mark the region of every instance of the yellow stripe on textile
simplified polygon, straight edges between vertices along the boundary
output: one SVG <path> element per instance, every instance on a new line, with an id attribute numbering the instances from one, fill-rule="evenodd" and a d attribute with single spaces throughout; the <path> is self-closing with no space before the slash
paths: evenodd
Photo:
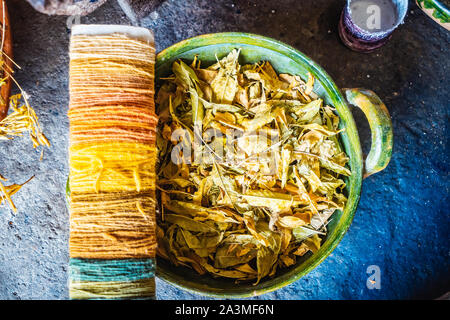
<path id="1" fill-rule="evenodd" d="M 152 223 L 155 209 L 154 192 L 136 194 L 132 192 L 127 193 L 71 194 L 70 212 L 77 212 L 71 218 L 70 228 L 71 232 L 70 243 L 71 257 L 102 259 L 146 257 L 155 257 L 156 239 L 155 229 Z"/>
<path id="2" fill-rule="evenodd" d="M 89 144 L 78 144 L 70 146 L 70 186 L 71 192 L 78 193 L 112 192 L 133 191 L 139 192 L 151 190 L 155 190 L 155 172 L 156 148 L 147 144 L 123 142 L 107 142 L 95 143 Z"/>
<path id="3" fill-rule="evenodd" d="M 69 108 L 70 134 L 69 160 L 71 197 L 70 202 L 70 257 L 90 259 L 129 259 L 154 258 L 156 246 L 155 227 L 155 195 L 156 131 L 157 119 L 154 106 L 154 75 L 155 51 L 153 43 L 133 39 L 121 34 L 105 35 L 75 35 L 71 37 L 70 58 L 70 104 Z M 92 282 L 84 281 L 73 283 L 71 290 L 71 298 L 121 298 L 154 295 L 154 283 L 150 285 L 149 279 L 130 282 Z"/>

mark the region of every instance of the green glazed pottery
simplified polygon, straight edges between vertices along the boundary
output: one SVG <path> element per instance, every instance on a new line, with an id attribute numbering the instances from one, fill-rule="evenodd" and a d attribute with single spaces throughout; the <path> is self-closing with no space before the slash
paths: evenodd
<path id="1" fill-rule="evenodd" d="M 346 180 L 348 200 L 345 210 L 335 212 L 328 226 L 329 231 L 319 251 L 314 254 L 309 253 L 299 259 L 296 265 L 285 269 L 279 269 L 275 277 L 262 279 L 259 284 L 247 283 L 237 283 L 233 280 L 214 278 L 208 275 L 199 275 L 194 271 L 185 267 L 176 267 L 164 259 L 157 259 L 157 276 L 177 287 L 198 294 L 226 298 L 250 297 L 270 292 L 296 281 L 316 267 L 334 250 L 351 224 L 360 198 L 362 179 L 385 168 L 390 160 L 393 143 L 393 137 L 391 121 L 387 108 L 372 91 L 361 89 L 345 89 L 341 92 L 327 73 L 311 59 L 290 46 L 270 38 L 246 33 L 219 33 L 199 36 L 178 43 L 164 50 L 157 55 L 156 68 L 156 83 L 158 88 L 158 78 L 170 76 L 173 62 L 180 59 L 190 63 L 197 54 L 204 67 L 216 62 L 216 57 L 221 58 L 235 48 L 241 48 L 240 64 L 269 61 L 278 73 L 288 73 L 307 78 L 307 73 L 311 72 L 316 78 L 314 90 L 326 103 L 335 107 L 341 119 L 341 127 L 346 129 L 339 135 L 342 145 L 350 159 L 349 166 L 353 174 Z M 372 145 L 368 156 L 364 163 L 357 129 L 348 103 L 358 106 L 365 114 L 369 122 L 372 133 Z"/>
<path id="2" fill-rule="evenodd" d="M 449 8 L 444 5 L 441 1 L 437 0 L 416 0 L 417 5 L 431 18 L 440 25 L 446 29 L 450 31 L 450 12 Z"/>
<path id="3" fill-rule="evenodd" d="M 156 68 L 156 85 L 158 89 L 160 77 L 170 76 L 173 62 L 180 58 L 190 63 L 197 54 L 203 66 L 216 63 L 216 57 L 221 58 L 235 48 L 240 48 L 240 64 L 262 61 L 269 61 L 278 73 L 290 73 L 306 79 L 309 71 L 316 77 L 314 91 L 328 104 L 334 106 L 341 119 L 340 127 L 345 129 L 340 135 L 340 142 L 350 159 L 349 166 L 353 174 L 346 179 L 348 201 L 343 211 L 336 211 L 328 225 L 328 233 L 322 243 L 322 247 L 314 254 L 308 253 L 298 259 L 297 264 L 289 268 L 279 269 L 275 277 L 262 279 L 258 285 L 246 282 L 237 283 L 233 280 L 217 278 L 207 275 L 200 275 L 191 269 L 184 267 L 176 267 L 166 260 L 157 258 L 157 276 L 177 287 L 197 294 L 225 298 L 234 298 L 255 296 L 273 291 L 296 281 L 316 267 L 335 249 L 349 227 L 357 208 L 361 191 L 362 179 L 385 168 L 389 162 L 392 153 L 393 139 L 391 120 L 387 108 L 373 91 L 362 89 L 344 89 L 340 91 L 327 73 L 311 59 L 290 46 L 270 38 L 246 33 L 218 33 L 200 36 L 182 41 L 164 50 L 157 55 Z M 352 114 L 349 108 L 348 103 L 359 107 L 365 114 L 369 122 L 372 134 L 372 148 L 364 162 L 363 158 L 358 133 Z M 66 188 L 69 201 L 70 190 L 68 180 Z"/>

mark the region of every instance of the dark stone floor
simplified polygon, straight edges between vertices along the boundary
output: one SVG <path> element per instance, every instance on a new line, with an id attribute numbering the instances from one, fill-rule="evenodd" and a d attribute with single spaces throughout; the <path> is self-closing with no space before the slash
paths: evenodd
<path id="1" fill-rule="evenodd" d="M 340 87 L 361 87 L 375 90 L 387 104 L 393 120 L 395 143 L 392 161 L 386 170 L 365 180 L 360 204 L 353 223 L 339 246 L 320 266 L 297 282 L 275 292 L 257 298 L 266 299 L 397 299 L 436 298 L 450 290 L 449 199 L 449 109 L 450 33 L 439 27 L 422 13 L 411 0 L 406 20 L 387 45 L 376 52 L 368 55 L 351 52 L 342 45 L 337 34 L 337 23 L 344 1 L 314 0 L 240 1 L 200 0 L 182 1 L 172 0 L 166 2 L 142 23 L 155 31 L 158 51 L 186 38 L 205 33 L 228 31 L 245 31 L 272 37 L 292 45 L 311 57 L 325 68 Z M 0 173 L 20 183 L 35 173 L 36 178 L 13 197 L 20 211 L 14 216 L 4 205 L 0 209 L 0 299 L 67 299 L 68 229 L 68 213 L 65 205 L 64 190 L 67 172 L 68 121 L 66 117 L 68 101 L 68 55 L 69 34 L 66 17 L 51 17 L 36 12 L 23 0 L 10 0 L 9 4 L 13 30 L 15 59 L 22 69 L 16 73 L 16 78 L 31 96 L 33 104 L 53 147 L 45 152 L 44 160 L 39 163 L 39 151 L 33 151 L 29 143 L 1 142 Z M 110 1 L 89 16 L 80 18 L 82 23 L 101 23 L 130 24 L 115 1 Z M 163 299 L 200 298 L 158 281 L 158 298 Z M 366 286 L 368 265 L 378 265 L 381 270 L 381 290 L 369 290 Z M 355 111 L 355 117 L 361 132 L 361 140 L 367 151 L 370 135 L 366 121 L 360 112 Z"/>

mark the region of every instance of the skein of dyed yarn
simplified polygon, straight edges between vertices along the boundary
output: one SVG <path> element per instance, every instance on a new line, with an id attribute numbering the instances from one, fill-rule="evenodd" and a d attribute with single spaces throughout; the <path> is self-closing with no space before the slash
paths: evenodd
<path id="1" fill-rule="evenodd" d="M 157 118 L 154 105 L 154 81 L 155 47 L 152 33 L 148 29 L 124 26 L 78 25 L 72 29 L 70 49 L 70 104 L 69 108 L 70 132 L 69 160 L 70 170 L 70 239 L 69 292 L 71 299 L 138 299 L 155 297 L 155 284 L 154 280 L 156 243 L 155 228 L 155 186 L 156 132 Z"/>

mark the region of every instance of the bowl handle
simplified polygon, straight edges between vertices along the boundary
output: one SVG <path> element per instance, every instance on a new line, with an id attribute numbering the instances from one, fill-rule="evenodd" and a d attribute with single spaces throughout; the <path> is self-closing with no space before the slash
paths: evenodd
<path id="1" fill-rule="evenodd" d="M 343 89 L 347 100 L 351 104 L 358 107 L 363 111 L 367 118 L 370 126 L 372 137 L 372 141 L 370 151 L 365 161 L 364 179 L 365 178 L 386 168 L 391 158 L 393 145 L 393 133 L 392 124 L 389 112 L 386 106 L 374 92 L 366 89 L 353 88 L 351 89 Z"/>

